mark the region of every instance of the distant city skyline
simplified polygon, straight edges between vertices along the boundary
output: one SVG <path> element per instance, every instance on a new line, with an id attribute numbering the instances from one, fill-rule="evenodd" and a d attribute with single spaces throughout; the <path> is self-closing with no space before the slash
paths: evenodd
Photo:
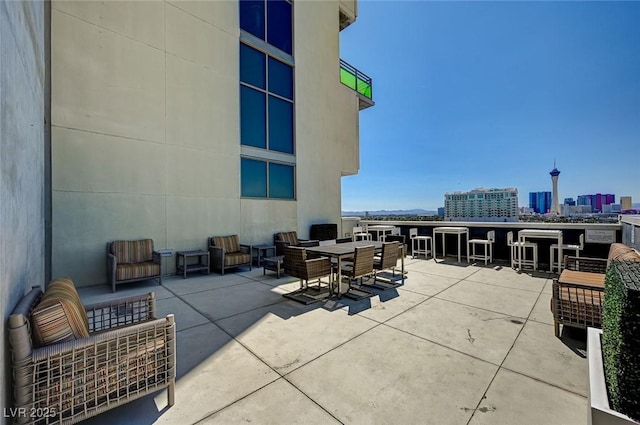
<path id="1" fill-rule="evenodd" d="M 479 187 L 492 188 L 516 187 L 519 194 L 519 206 L 528 206 L 528 193 L 553 190 L 549 172 L 556 166 L 562 172 L 558 184 L 558 199 L 597 193 L 631 196 L 634 202 L 640 202 L 640 168 L 637 164 L 640 141 L 640 42 L 640 2 L 451 2 L 359 1 L 357 24 L 347 28 L 340 34 L 340 56 L 373 79 L 373 98 L 377 105 L 360 113 L 360 167 L 358 175 L 342 178 L 342 210 L 421 209 L 434 210 L 444 205 L 446 192 L 469 191 Z"/>

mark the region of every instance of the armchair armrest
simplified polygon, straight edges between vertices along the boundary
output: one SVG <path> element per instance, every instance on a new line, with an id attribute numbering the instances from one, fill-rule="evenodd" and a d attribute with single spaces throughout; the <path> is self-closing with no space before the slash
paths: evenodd
<path id="1" fill-rule="evenodd" d="M 276 247 L 276 255 L 284 255 L 284 248 L 289 246 L 292 245 L 288 242 L 281 240 L 275 240 L 274 244 Z"/>
<path id="2" fill-rule="evenodd" d="M 162 255 L 159 251 L 155 251 L 155 249 L 152 253 L 152 261 L 157 264 L 162 265 Z"/>
<path id="3" fill-rule="evenodd" d="M 298 240 L 298 246 L 303 247 L 310 247 L 319 246 L 319 240 Z"/>
<path id="4" fill-rule="evenodd" d="M 116 328 L 150 320 L 155 319 L 156 309 L 155 294 L 152 292 L 146 294 L 86 305 L 85 308 L 89 323 L 89 329 L 90 333 L 104 331 Z"/>
<path id="5" fill-rule="evenodd" d="M 244 244 L 240 244 L 240 252 L 247 254 L 251 254 L 252 245 Z"/>
<path id="6" fill-rule="evenodd" d="M 606 273 L 608 259 L 583 257 L 568 256 L 568 255 L 564 257 L 564 265 L 565 269 L 577 271 L 597 273 Z"/>

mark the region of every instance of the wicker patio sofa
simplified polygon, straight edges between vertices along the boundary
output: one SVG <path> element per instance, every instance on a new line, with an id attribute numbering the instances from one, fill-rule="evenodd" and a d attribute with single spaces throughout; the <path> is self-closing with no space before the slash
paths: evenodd
<path id="1" fill-rule="evenodd" d="M 640 255 L 633 249 L 619 243 L 615 243 L 611 245 L 607 259 L 568 256 L 564 257 L 564 269 L 558 278 L 553 279 L 551 307 L 554 319 L 554 331 L 557 338 L 560 334 L 560 325 L 581 328 L 593 327 L 602 328 L 602 305 L 605 293 L 604 281 L 607 268 L 611 261 L 619 260 L 640 261 Z"/>
<path id="2" fill-rule="evenodd" d="M 162 257 L 160 253 L 154 250 L 154 245 L 153 240 L 149 239 L 126 241 L 120 240 L 107 243 L 107 281 L 112 287 L 112 292 L 116 292 L 116 286 L 123 283 L 151 279 L 157 279 L 159 284 L 162 284 Z"/>
<path id="3" fill-rule="evenodd" d="M 249 270 L 252 270 L 251 245 L 240 244 L 238 235 L 232 235 L 228 236 L 214 236 L 208 238 L 208 247 L 210 255 L 210 270 L 219 270 L 222 276 L 226 269 L 232 268 L 245 265 L 249 265 Z"/>
<path id="4" fill-rule="evenodd" d="M 155 297 L 153 293 L 85 306 L 82 305 L 70 279 L 58 279 L 50 283 L 44 295 L 39 287 L 32 288 L 20 301 L 8 319 L 13 381 L 15 424 L 44 424 L 75 423 L 164 388 L 168 390 L 168 405 L 173 406 L 176 368 L 175 323 L 173 314 L 159 319 L 155 319 Z"/>

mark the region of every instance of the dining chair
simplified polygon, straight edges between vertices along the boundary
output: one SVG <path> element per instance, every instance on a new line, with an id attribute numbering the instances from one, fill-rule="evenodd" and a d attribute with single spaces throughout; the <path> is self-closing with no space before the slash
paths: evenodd
<path id="1" fill-rule="evenodd" d="M 418 255 L 424 255 L 425 260 L 430 253 L 433 256 L 433 240 L 431 236 L 421 235 L 418 234 L 418 228 L 409 228 L 409 237 L 412 242 L 412 258 L 414 258 Z"/>
<path id="2" fill-rule="evenodd" d="M 396 268 L 400 250 L 400 242 L 396 241 L 390 241 L 383 243 L 381 253 L 382 254 L 374 256 L 373 268 L 374 270 L 374 278 L 372 282 L 363 282 L 362 285 L 384 290 L 395 288 L 403 285 L 404 283 L 401 275 L 396 276 Z M 389 269 L 392 272 L 382 272 Z"/>
<path id="3" fill-rule="evenodd" d="M 357 300 L 372 296 L 371 292 L 362 289 L 362 282 L 364 277 L 371 277 L 374 273 L 374 260 L 375 248 L 372 244 L 367 246 L 357 247 L 355 249 L 353 261 L 342 264 L 341 271 L 342 277 L 349 279 L 349 288 L 343 295 L 349 298 Z M 354 288 L 353 283 L 359 283 L 359 286 Z"/>
<path id="4" fill-rule="evenodd" d="M 493 262 L 492 253 L 492 247 L 495 242 L 495 230 L 487 231 L 487 239 L 470 239 L 468 242 L 472 250 L 469 259 L 474 260 L 484 260 L 485 266 L 488 262 L 486 261 Z M 480 245 L 484 247 L 484 251 L 483 254 L 476 254 L 476 245 Z"/>
<path id="5" fill-rule="evenodd" d="M 523 254 L 522 263 L 523 266 L 532 266 L 534 270 L 537 270 L 538 262 L 538 247 L 537 243 L 528 241 L 521 242 L 519 241 L 514 241 L 513 231 L 512 233 L 511 231 L 507 233 L 507 244 L 510 248 L 510 254 L 511 268 L 515 268 L 517 263 L 518 263 L 519 247 L 522 247 L 522 256 Z M 527 259 L 527 249 L 530 249 L 532 253 L 532 259 Z"/>
<path id="6" fill-rule="evenodd" d="M 579 239 L 579 244 L 562 244 L 563 253 L 566 251 L 575 251 L 575 256 L 579 258 L 579 252 L 584 249 L 584 234 L 580 234 Z M 550 268 L 553 273 L 554 268 L 558 269 L 558 272 L 562 272 L 558 268 L 558 261 L 556 261 L 556 253 L 558 250 L 558 244 L 550 244 L 550 262 L 551 266 Z"/>
<path id="7" fill-rule="evenodd" d="M 321 287 L 321 278 L 329 275 L 329 286 L 332 286 L 332 268 L 330 259 L 326 257 L 321 257 L 310 259 L 307 256 L 306 249 L 302 247 L 285 246 L 284 249 L 284 258 L 283 260 L 284 272 L 290 276 L 300 279 L 300 289 L 283 295 L 285 297 L 307 304 L 320 300 L 304 295 L 305 289 L 314 289 L 320 291 Z M 318 283 L 317 287 L 309 287 L 309 281 L 316 279 Z"/>

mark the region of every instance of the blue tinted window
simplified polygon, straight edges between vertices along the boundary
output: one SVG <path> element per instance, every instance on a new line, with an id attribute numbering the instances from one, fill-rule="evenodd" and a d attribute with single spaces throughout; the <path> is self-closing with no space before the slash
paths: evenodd
<path id="1" fill-rule="evenodd" d="M 252 34 L 261 39 L 265 40 L 265 30 L 264 26 L 265 22 L 265 7 L 264 0 L 240 0 L 239 4 L 240 14 L 240 28 Z"/>
<path id="2" fill-rule="evenodd" d="M 287 153 L 293 153 L 293 104 L 273 96 L 269 96 L 269 149 Z"/>
<path id="3" fill-rule="evenodd" d="M 266 73 L 265 54 L 246 45 L 241 43 L 240 46 L 240 81 L 265 89 Z"/>
<path id="4" fill-rule="evenodd" d="M 292 54 L 292 8 L 291 4 L 283 0 L 267 0 L 267 42 L 289 54 Z"/>
<path id="5" fill-rule="evenodd" d="M 269 163 L 269 198 L 294 199 L 294 167 L 288 165 L 273 163 Z"/>
<path id="6" fill-rule="evenodd" d="M 241 95 L 240 99 L 241 113 L 240 121 L 241 125 L 241 144 L 244 145 L 262 148 L 266 148 L 266 125 L 265 94 L 259 91 L 240 85 Z"/>
<path id="7" fill-rule="evenodd" d="M 268 62 L 269 72 L 269 84 L 268 88 L 269 92 L 275 93 L 286 98 L 293 100 L 293 68 L 269 56 Z"/>
<path id="8" fill-rule="evenodd" d="M 241 196 L 246 197 L 253 197 L 266 198 L 267 194 L 267 175 L 266 162 L 243 158 L 241 160 Z"/>

